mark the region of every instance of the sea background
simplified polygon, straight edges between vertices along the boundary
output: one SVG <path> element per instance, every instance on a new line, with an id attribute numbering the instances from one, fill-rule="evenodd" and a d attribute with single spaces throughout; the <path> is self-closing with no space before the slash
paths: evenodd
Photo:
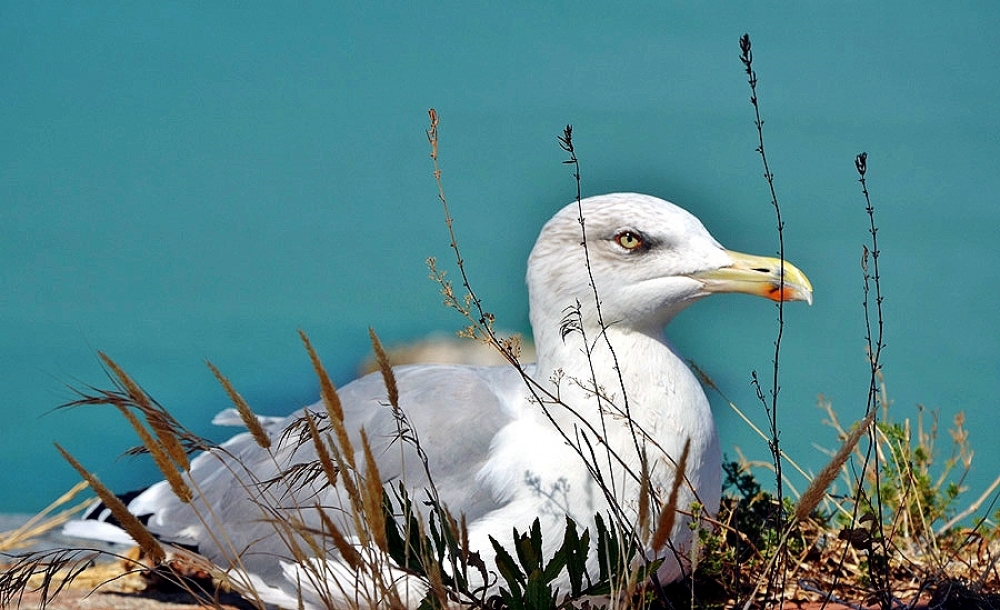
<path id="1" fill-rule="evenodd" d="M 465 321 L 442 303 L 424 260 L 433 255 L 457 278 L 428 154 L 427 109 L 438 109 L 443 179 L 470 280 L 502 328 L 528 331 L 524 263 L 541 224 L 576 193 L 556 137 L 572 123 L 585 195 L 628 190 L 656 194 L 692 210 L 726 247 L 761 254 L 777 253 L 775 218 L 762 171 L 738 40 L 745 31 L 752 37 L 767 150 L 785 222 L 785 255 L 808 274 L 815 288 L 815 305 L 788 304 L 781 354 L 781 446 L 802 465 L 816 471 L 837 440 L 816 403 L 819 394 L 831 399 L 843 423 L 862 417 L 868 391 L 861 258 L 870 235 L 853 157 L 869 152 L 869 184 L 878 224 L 885 335 L 884 371 L 895 419 L 916 418 L 918 404 L 940 412 L 939 460 L 949 455 L 948 426 L 963 411 L 975 456 L 968 501 L 1000 474 L 995 422 L 1000 388 L 1000 254 L 1000 5 L 993 3 L 639 3 L 626 7 L 600 2 L 375 4 L 3 3 L 0 16 L 0 513 L 38 510 L 79 479 L 52 446 L 57 441 L 112 487 L 125 491 L 157 478 L 148 461 L 119 456 L 137 441 L 112 408 L 55 409 L 86 386 L 109 387 L 96 352 L 107 352 L 187 427 L 220 441 L 233 431 L 210 426 L 212 415 L 230 404 L 204 363 L 217 364 L 258 412 L 282 415 L 317 399 L 317 385 L 296 331 L 307 331 L 337 383 L 349 382 L 367 351 L 369 326 L 389 345 L 457 331 Z M 777 312 L 773 303 L 744 296 L 720 296 L 701 302 L 677 318 L 667 332 L 678 349 L 711 375 L 724 392 L 762 427 L 766 417 L 749 381 L 755 369 L 769 388 Z M 713 394 L 724 452 L 768 460 L 767 446 Z"/>

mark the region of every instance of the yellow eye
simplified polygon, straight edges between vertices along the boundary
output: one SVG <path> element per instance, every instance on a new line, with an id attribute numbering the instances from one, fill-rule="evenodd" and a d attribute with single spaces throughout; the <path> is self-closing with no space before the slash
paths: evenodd
<path id="1" fill-rule="evenodd" d="M 635 250 L 641 248 L 643 245 L 643 240 L 641 234 L 631 231 L 623 231 L 614 236 L 614 240 L 618 245 L 628 250 Z"/>

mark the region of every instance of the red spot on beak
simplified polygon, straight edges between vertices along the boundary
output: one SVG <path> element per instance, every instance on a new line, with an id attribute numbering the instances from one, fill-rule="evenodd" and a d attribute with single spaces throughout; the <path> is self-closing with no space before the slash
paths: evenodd
<path id="1" fill-rule="evenodd" d="M 791 295 L 786 295 L 786 288 L 782 286 L 771 286 L 767 293 L 766 297 L 776 302 L 788 301 Z"/>

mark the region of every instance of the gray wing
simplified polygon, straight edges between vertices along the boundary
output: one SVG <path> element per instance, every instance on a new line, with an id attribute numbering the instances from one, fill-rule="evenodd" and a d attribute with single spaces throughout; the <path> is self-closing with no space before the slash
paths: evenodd
<path id="1" fill-rule="evenodd" d="M 457 514 L 462 512 L 471 521 L 496 507 L 488 492 L 476 485 L 475 476 L 487 458 L 494 435 L 511 420 L 511 403 L 515 401 L 524 382 L 512 367 L 416 366 L 395 368 L 396 381 L 400 393 L 399 404 L 409 426 L 406 440 L 400 439 L 400 424 L 387 403 L 384 384 L 379 374 L 369 375 L 345 387 L 340 393 L 344 405 L 345 421 L 350 429 L 357 430 L 363 425 L 373 448 L 383 481 L 394 484 L 401 479 L 408 488 L 419 492 L 430 485 L 425 472 L 429 471 L 442 502 Z M 426 470 L 413 443 L 418 442 L 428 461 Z"/>
<path id="2" fill-rule="evenodd" d="M 130 511 L 148 518 L 149 529 L 166 540 L 196 545 L 201 553 L 225 567 L 239 555 L 244 569 L 271 583 L 281 579 L 279 559 L 290 560 L 287 542 L 275 531 L 278 520 L 293 516 L 310 525 L 319 525 L 315 510 L 323 510 L 340 524 L 350 524 L 340 507 L 345 496 L 342 488 L 323 485 L 324 478 L 299 480 L 289 485 L 288 473 L 315 471 L 317 456 L 313 443 L 300 434 L 303 411 L 278 422 L 269 419 L 265 426 L 273 443 L 269 450 L 261 449 L 248 433 L 237 435 L 215 450 L 201 454 L 193 461 L 189 479 L 196 496 L 190 505 L 179 502 L 163 482 L 156 485 L 130 503 Z M 478 367 L 415 365 L 394 369 L 400 397 L 398 401 L 409 426 L 407 436 L 418 440 L 441 500 L 455 515 L 464 514 L 470 522 L 499 506 L 489 490 L 480 487 L 475 477 L 488 456 L 494 435 L 517 413 L 517 397 L 522 395 L 524 383 L 519 373 L 511 367 Z M 429 483 L 424 466 L 411 440 L 400 438 L 400 421 L 389 405 L 385 385 L 379 372 L 361 378 L 338 390 L 346 427 L 356 448 L 356 464 L 363 469 L 364 460 L 360 448 L 360 429 L 365 428 L 384 483 L 404 482 L 416 506 L 422 503 Z M 319 402 L 305 409 L 325 418 L 326 408 Z"/>

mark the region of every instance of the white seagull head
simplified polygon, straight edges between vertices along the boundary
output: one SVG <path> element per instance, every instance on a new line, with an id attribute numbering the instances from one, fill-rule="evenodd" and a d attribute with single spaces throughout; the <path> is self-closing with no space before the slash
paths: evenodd
<path id="1" fill-rule="evenodd" d="M 599 331 L 592 285 L 596 285 L 605 326 L 649 334 L 659 332 L 676 314 L 695 301 L 712 293 L 740 292 L 778 300 L 803 300 L 812 303 L 812 287 L 805 275 L 787 261 L 738 253 L 721 247 L 695 216 L 668 201 L 636 193 L 618 193 L 592 197 L 567 205 L 545 224 L 529 258 L 527 280 L 530 296 L 531 318 L 537 342 L 566 315 L 568 309 L 580 304 L 581 320 L 588 332 Z M 587 242 L 586 252 L 582 246 L 581 207 Z"/>

